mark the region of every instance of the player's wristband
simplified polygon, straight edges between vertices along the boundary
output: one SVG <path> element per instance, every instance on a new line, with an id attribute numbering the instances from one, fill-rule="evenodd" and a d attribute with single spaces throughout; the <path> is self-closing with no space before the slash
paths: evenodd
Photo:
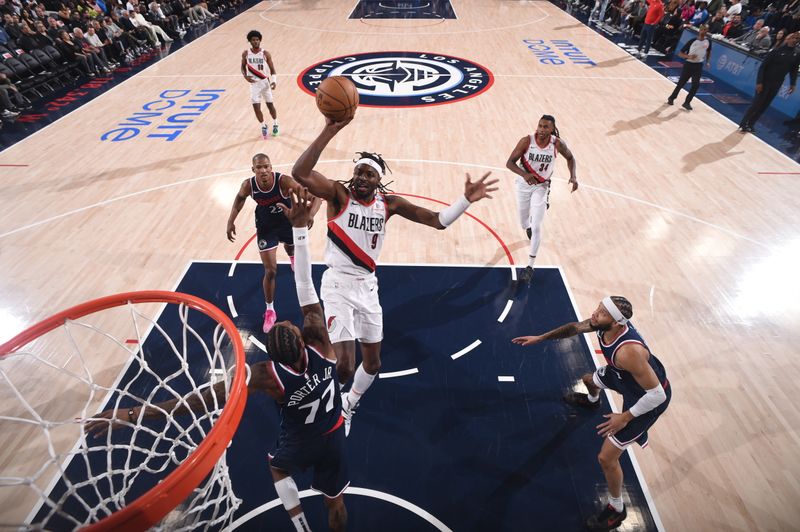
<path id="1" fill-rule="evenodd" d="M 270 82 L 271 83 L 276 85 L 277 87 L 277 75 L 275 74 L 271 74 L 269 78 Z"/>

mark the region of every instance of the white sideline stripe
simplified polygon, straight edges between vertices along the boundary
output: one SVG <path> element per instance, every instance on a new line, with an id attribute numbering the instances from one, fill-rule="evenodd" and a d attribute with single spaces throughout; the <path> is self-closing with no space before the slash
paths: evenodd
<path id="1" fill-rule="evenodd" d="M 506 305 L 503 311 L 497 321 L 501 323 L 502 323 L 507 316 L 513 304 L 513 300 L 508 300 Z"/>
<path id="2" fill-rule="evenodd" d="M 418 368 L 411 368 L 411 369 L 393 372 L 379 373 L 379 378 L 393 378 L 398 377 L 415 374 L 419 373 Z"/>
<path id="3" fill-rule="evenodd" d="M 266 346 L 255 337 L 251 334 L 248 338 L 251 342 L 264 352 L 268 353 Z"/>
<path id="4" fill-rule="evenodd" d="M 450 356 L 454 360 L 466 354 L 481 344 L 481 340 L 476 340 L 471 344 L 463 349 Z"/>
<path id="5" fill-rule="evenodd" d="M 512 282 L 513 281 L 517 281 L 517 273 L 516 268 L 512 265 L 510 269 L 511 269 Z"/>
<path id="6" fill-rule="evenodd" d="M 441 532 L 452 532 L 452 530 L 441 521 L 425 510 L 405 500 L 385 492 L 364 488 L 354 487 L 350 486 L 343 492 L 349 495 L 358 495 L 377 499 L 385 501 L 400 507 L 416 515 L 424 520 Z M 226 532 L 230 532 L 243 525 L 255 517 L 275 508 L 282 505 L 281 499 L 275 499 L 252 510 L 233 522 Z M 318 492 L 308 489 L 298 493 L 300 499 L 304 498 L 322 495 Z"/>
<path id="7" fill-rule="evenodd" d="M 512 376 L 498 376 L 498 381 L 501 382 L 515 382 L 515 378 Z"/>
<path id="8" fill-rule="evenodd" d="M 233 299 L 231 295 L 228 295 L 227 298 L 228 305 L 232 316 L 234 318 L 238 317 L 238 314 L 234 305 Z"/>
<path id="9" fill-rule="evenodd" d="M 231 261 L 231 265 L 228 273 L 228 277 L 232 277 L 234 273 L 238 261 L 234 260 L 235 261 Z"/>
<path id="10" fill-rule="evenodd" d="M 646 500 L 656 527 L 661 532 L 666 531 L 661 520 L 653 499 L 634 453 L 633 447 L 629 446 L 626 450 L 629 454 L 630 459 Z M 574 296 L 561 267 L 559 267 L 560 274 L 576 316 L 578 322 L 582 321 Z M 594 355 L 594 349 L 590 341 L 589 333 L 582 335 L 585 343 L 590 352 L 592 360 L 597 368 L 601 366 Z M 613 412 L 620 413 L 612 399 L 612 395 L 610 390 L 606 389 L 604 392 Z"/>

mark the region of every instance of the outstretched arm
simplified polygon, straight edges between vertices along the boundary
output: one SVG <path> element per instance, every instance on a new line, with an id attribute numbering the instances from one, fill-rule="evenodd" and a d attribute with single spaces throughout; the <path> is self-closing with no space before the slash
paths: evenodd
<path id="1" fill-rule="evenodd" d="M 309 235 L 307 225 L 313 217 L 313 213 L 319 209 L 320 199 L 310 195 L 304 188 L 301 192 L 292 191 L 292 207 L 288 208 L 281 204 L 279 206 L 292 224 L 295 250 L 295 264 L 294 273 L 296 289 L 299 303 L 304 316 L 303 336 L 307 343 L 314 346 L 329 359 L 335 360 L 336 356 L 330 342 L 325 322 L 324 314 L 312 278 L 312 268 L 309 250 Z"/>
<path id="2" fill-rule="evenodd" d="M 558 152 L 566 159 L 570 174 L 569 182 L 572 186 L 571 193 L 578 189 L 578 183 L 576 173 L 576 163 L 575 158 L 563 140 L 559 139 L 557 146 L 558 146 Z"/>
<path id="3" fill-rule="evenodd" d="M 595 329 L 591 324 L 589 319 L 579 322 L 574 322 L 563 325 L 555 329 L 541 335 L 535 336 L 523 336 L 512 339 L 513 343 L 524 346 L 533 345 L 547 340 L 568 338 L 568 337 L 593 331 Z"/>
<path id="4" fill-rule="evenodd" d="M 470 204 L 485 198 L 491 198 L 490 192 L 496 191 L 497 187 L 490 186 L 497 183 L 498 179 L 486 181 L 491 172 L 487 172 L 477 181 L 473 183 L 469 174 L 466 174 L 465 191 L 464 195 L 460 197 L 450 206 L 438 213 L 414 204 L 401 197 L 394 195 L 387 196 L 387 204 L 390 216 L 396 214 L 411 221 L 439 229 L 444 229 L 450 225 L 462 214 L 466 211 Z"/>
<path id="5" fill-rule="evenodd" d="M 246 179 L 242 184 L 234 200 L 227 224 L 227 237 L 229 241 L 234 242 L 236 232 L 235 225 L 235 220 L 244 205 L 247 198 L 251 193 L 250 179 Z"/>
<path id="6" fill-rule="evenodd" d="M 322 152 L 327 145 L 340 130 L 351 121 L 335 122 L 326 117 L 326 125 L 318 136 L 300 156 L 292 168 L 292 176 L 299 184 L 307 188 L 315 196 L 330 202 L 341 203 L 347 199 L 339 195 L 346 195 L 346 191 L 342 185 L 337 188 L 336 183 L 313 169 L 317 163 Z"/>
<path id="7" fill-rule="evenodd" d="M 105 434 L 110 430 L 135 424 L 142 420 L 184 415 L 193 412 L 201 412 L 218 408 L 226 401 L 226 395 L 225 382 L 221 381 L 206 389 L 201 394 L 196 390 L 180 398 L 173 399 L 152 405 L 145 405 L 128 408 L 112 408 L 95 415 L 83 426 L 86 434 L 96 438 Z M 266 393 L 278 401 L 283 400 L 283 392 L 277 384 L 266 366 L 266 361 L 251 366 L 248 384 L 248 395 L 257 391 Z"/>

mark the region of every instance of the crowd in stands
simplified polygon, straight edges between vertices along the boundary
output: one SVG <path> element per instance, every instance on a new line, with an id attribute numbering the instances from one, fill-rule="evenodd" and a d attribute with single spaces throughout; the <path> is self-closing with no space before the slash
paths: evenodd
<path id="1" fill-rule="evenodd" d="M 31 108 L 31 101 L 46 100 L 54 91 L 100 75 L 110 75 L 122 65 L 129 64 L 144 54 L 151 54 L 177 39 L 182 39 L 188 30 L 205 30 L 205 24 L 218 18 L 222 11 L 240 6 L 244 0 L 0 0 L 0 118 L 7 121 L 15 119 L 21 111 Z"/>
<path id="2" fill-rule="evenodd" d="M 683 28 L 689 26 L 696 28 L 703 24 L 709 25 L 709 34 L 716 38 L 723 38 L 747 49 L 752 53 L 763 55 L 780 46 L 785 36 L 800 29 L 800 0 L 779 0 L 769 3 L 765 0 L 665 0 L 663 10 L 653 28 L 649 28 L 648 11 L 652 12 L 653 0 L 567 0 L 567 9 L 590 13 L 590 22 L 606 24 L 616 28 L 630 38 L 652 30 L 652 47 L 668 55 L 673 54 Z"/>

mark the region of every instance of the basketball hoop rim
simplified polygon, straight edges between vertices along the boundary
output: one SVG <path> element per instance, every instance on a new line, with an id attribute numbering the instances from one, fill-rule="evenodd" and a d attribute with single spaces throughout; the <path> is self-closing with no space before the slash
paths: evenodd
<path id="1" fill-rule="evenodd" d="M 146 529 L 157 523 L 189 495 L 192 491 L 208 474 L 225 451 L 237 428 L 243 413 L 247 396 L 244 346 L 236 326 L 224 312 L 209 302 L 192 295 L 178 292 L 152 290 L 120 293 L 88 301 L 57 313 L 28 328 L 0 346 L 0 357 L 10 354 L 39 337 L 62 325 L 67 320 L 73 320 L 95 312 L 117 307 L 129 303 L 165 303 L 184 304 L 207 315 L 222 324 L 234 347 L 236 370 L 228 399 L 218 420 L 194 452 L 162 481 L 124 508 L 84 529 L 93 532 L 117 530 L 128 531 L 138 531 Z"/>

